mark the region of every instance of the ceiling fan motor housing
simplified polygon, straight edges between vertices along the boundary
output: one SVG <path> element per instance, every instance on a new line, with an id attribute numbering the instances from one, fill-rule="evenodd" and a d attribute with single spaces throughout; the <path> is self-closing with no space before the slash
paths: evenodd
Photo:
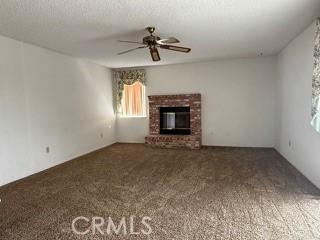
<path id="1" fill-rule="evenodd" d="M 161 37 L 157 36 L 149 35 L 151 36 L 147 36 L 143 38 L 143 43 L 149 46 L 154 45 L 158 44 L 155 42 L 161 39 L 159 38 Z"/>

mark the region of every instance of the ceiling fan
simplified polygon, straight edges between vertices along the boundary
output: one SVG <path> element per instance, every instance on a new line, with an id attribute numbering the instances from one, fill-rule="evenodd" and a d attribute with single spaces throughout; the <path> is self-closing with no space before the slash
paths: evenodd
<path id="1" fill-rule="evenodd" d="M 151 56 L 153 61 L 160 61 L 160 56 L 157 48 L 187 53 L 191 51 L 191 49 L 189 48 L 172 45 L 168 45 L 178 43 L 180 42 L 177 38 L 171 37 L 164 39 L 162 39 L 158 36 L 154 36 L 153 34 L 155 30 L 155 27 L 147 27 L 146 29 L 150 34 L 150 35 L 143 38 L 141 42 L 118 40 L 120 42 L 131 43 L 143 45 L 135 48 L 131 49 L 118 53 L 118 55 L 120 55 L 136 50 L 145 48 L 149 48 Z"/>

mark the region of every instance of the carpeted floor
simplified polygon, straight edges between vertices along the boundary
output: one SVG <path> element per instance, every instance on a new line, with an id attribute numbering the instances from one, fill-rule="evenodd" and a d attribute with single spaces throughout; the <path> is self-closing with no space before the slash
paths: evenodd
<path id="1" fill-rule="evenodd" d="M 273 149 L 205 147 L 199 151 L 155 149 L 146 147 L 142 144 L 117 144 L 95 152 L 19 181 L 0 188 L 0 240 L 17 239 L 29 240 L 44 239 L 182 239 L 228 239 L 232 240 L 265 239 L 301 239 L 305 240 L 320 239 L 320 192 Z M 100 227 L 104 235 L 97 230 L 95 235 L 92 231 L 91 224 L 82 219 L 75 224 L 77 231 L 91 230 L 87 234 L 77 235 L 71 230 L 72 220 L 79 216 L 83 216 L 91 220 L 95 216 L 105 218 L 105 224 Z M 107 233 L 109 216 L 116 225 L 125 216 L 127 235 L 122 231 L 120 235 Z M 149 235 L 144 235 L 141 229 L 149 230 L 141 221 L 146 216 L 151 218 L 148 222 L 153 232 Z M 133 226 L 140 235 L 130 235 L 130 217 L 133 218 Z M 95 223 L 102 223 L 100 218 Z"/>

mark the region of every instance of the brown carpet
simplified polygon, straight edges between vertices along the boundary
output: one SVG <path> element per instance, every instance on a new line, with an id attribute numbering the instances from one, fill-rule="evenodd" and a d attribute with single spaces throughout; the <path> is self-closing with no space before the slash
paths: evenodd
<path id="1" fill-rule="evenodd" d="M 146 147 L 142 144 L 117 144 L 95 152 L 19 181 L 0 188 L 0 240 L 15 239 L 31 240 L 40 239 L 196 239 L 304 239 L 320 239 L 320 191 L 316 188 L 275 151 L 270 149 L 205 147 L 199 151 L 155 149 Z M 105 231 L 106 225 L 101 227 L 104 233 L 77 235 L 71 231 L 71 223 L 75 217 L 84 216 L 90 219 L 96 215 L 106 219 L 110 216 L 115 224 L 123 217 L 127 219 L 133 215 L 137 217 L 134 225 L 138 230 L 146 226 L 140 224 L 143 216 L 148 216 L 152 219 L 149 223 L 152 229 L 151 235 L 147 236 L 142 234 L 136 235 L 108 235 Z M 85 230 L 91 225 L 83 220 L 76 225 L 78 230 Z M 127 232 L 129 227 L 127 222 Z"/>

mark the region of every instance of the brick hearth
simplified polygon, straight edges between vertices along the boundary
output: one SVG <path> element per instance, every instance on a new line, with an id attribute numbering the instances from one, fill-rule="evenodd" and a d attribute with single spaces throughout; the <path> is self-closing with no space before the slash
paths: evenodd
<path id="1" fill-rule="evenodd" d="M 145 143 L 149 145 L 154 146 L 169 148 L 182 148 L 199 149 L 201 146 L 201 94 L 179 94 L 177 95 L 154 95 L 148 97 L 149 101 L 149 135 L 145 137 Z M 190 106 L 190 121 L 191 135 L 160 135 L 160 107 L 185 107 Z"/>

